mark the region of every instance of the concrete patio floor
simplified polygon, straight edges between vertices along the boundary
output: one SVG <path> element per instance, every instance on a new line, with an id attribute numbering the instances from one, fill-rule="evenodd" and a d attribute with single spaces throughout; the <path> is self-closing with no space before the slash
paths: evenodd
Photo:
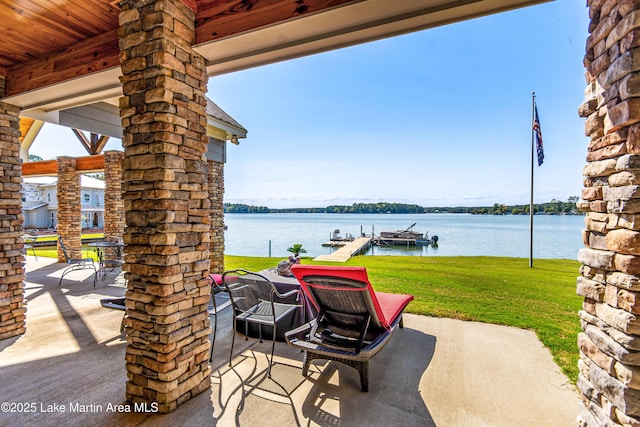
<path id="1" fill-rule="evenodd" d="M 310 425 L 333 426 L 576 426 L 579 394 L 553 362 L 550 354 L 531 331 L 486 324 L 405 314 L 405 328 L 397 331 L 389 344 L 371 363 L 370 392 L 361 393 L 356 371 L 340 364 L 318 361 L 307 379 L 301 376 L 301 353 L 283 343 L 277 343 L 272 379 L 265 376 L 271 342 L 237 339 L 232 366 L 228 366 L 231 326 L 230 310 L 223 311 L 219 317 L 212 372 L 212 390 L 199 395 L 169 414 L 118 412 L 125 403 L 125 341 L 119 330 L 123 312 L 101 308 L 99 298 L 124 295 L 124 280 L 112 274 L 93 288 L 89 270 L 69 273 L 59 288 L 57 284 L 64 265 L 49 259 L 28 257 L 26 293 L 28 301 L 26 335 L 0 341 L 0 425 L 23 426 L 155 426 L 196 425 L 293 426 Z"/>

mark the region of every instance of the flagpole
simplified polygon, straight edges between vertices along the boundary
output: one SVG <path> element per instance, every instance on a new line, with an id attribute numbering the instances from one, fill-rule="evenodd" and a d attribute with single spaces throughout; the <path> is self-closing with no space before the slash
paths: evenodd
<path id="1" fill-rule="evenodd" d="M 534 199 L 534 161 L 535 149 L 534 136 L 535 106 L 535 92 L 532 92 L 532 115 L 531 138 L 531 177 L 530 188 L 530 218 L 529 225 L 530 231 L 529 254 L 529 267 L 532 268 L 533 266 L 533 221 Z"/>

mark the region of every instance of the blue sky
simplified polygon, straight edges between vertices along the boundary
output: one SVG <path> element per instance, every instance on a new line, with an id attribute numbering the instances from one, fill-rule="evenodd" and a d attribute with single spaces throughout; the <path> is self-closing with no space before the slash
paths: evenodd
<path id="1" fill-rule="evenodd" d="M 583 60 L 589 15 L 583 1 L 559 0 L 549 3 L 217 77 L 210 78 L 208 96 L 248 129 L 248 137 L 237 146 L 229 144 L 225 173 L 225 201 L 276 207 L 303 207 L 385 201 L 434 206 L 480 205 L 528 203 L 530 193 L 531 93 L 535 91 L 545 148 L 545 163 L 536 169 L 534 198 L 537 203 L 580 195 L 588 138 L 584 136 L 584 120 L 576 115 L 586 87 Z M 75 136 L 67 129 L 46 124 L 30 152 L 46 159 L 61 155 L 87 155 L 78 143 L 65 144 L 69 152 L 61 152 L 49 141 L 75 140 Z M 108 149 L 120 149 L 120 140 L 111 140 Z"/>

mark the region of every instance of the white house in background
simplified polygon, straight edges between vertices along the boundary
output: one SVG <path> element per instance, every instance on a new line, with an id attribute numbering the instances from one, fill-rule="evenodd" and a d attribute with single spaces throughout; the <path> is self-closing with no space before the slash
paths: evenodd
<path id="1" fill-rule="evenodd" d="M 23 178 L 23 201 L 24 227 L 53 228 L 57 227 L 57 178 L 52 176 L 31 177 L 27 176 Z M 208 149 L 205 155 L 208 160 L 226 164 L 227 154 L 226 140 L 239 145 L 239 139 L 247 137 L 247 130 L 232 117 L 207 97 L 207 123 Z M 75 107 L 65 111 L 63 125 L 114 137 L 122 138 L 121 120 L 118 106 L 102 102 L 91 106 Z M 104 227 L 104 182 L 81 174 L 81 209 L 82 213 L 81 224 L 83 229 Z M 21 156 L 24 162 L 28 162 L 29 148 L 42 125 L 42 121 L 36 120 L 36 131 L 27 133 L 22 141 Z"/>
<path id="2" fill-rule="evenodd" d="M 23 182 L 23 203 L 24 227 L 53 228 L 57 227 L 57 214 L 58 210 L 57 199 L 57 177 L 42 176 L 40 177 L 24 177 Z M 104 195 L 105 181 L 81 175 L 81 225 L 83 229 L 94 228 L 102 228 L 104 224 Z"/>

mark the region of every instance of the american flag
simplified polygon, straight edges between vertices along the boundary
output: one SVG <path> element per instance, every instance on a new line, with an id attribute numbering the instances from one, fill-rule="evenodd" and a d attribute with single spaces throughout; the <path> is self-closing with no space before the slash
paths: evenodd
<path id="1" fill-rule="evenodd" d="M 539 166 L 543 163 L 544 157 L 543 143 L 541 130 L 539 118 L 537 109 L 537 105 L 534 104 L 534 114 L 533 131 L 535 132 L 536 152 L 537 152 L 538 166 Z"/>

